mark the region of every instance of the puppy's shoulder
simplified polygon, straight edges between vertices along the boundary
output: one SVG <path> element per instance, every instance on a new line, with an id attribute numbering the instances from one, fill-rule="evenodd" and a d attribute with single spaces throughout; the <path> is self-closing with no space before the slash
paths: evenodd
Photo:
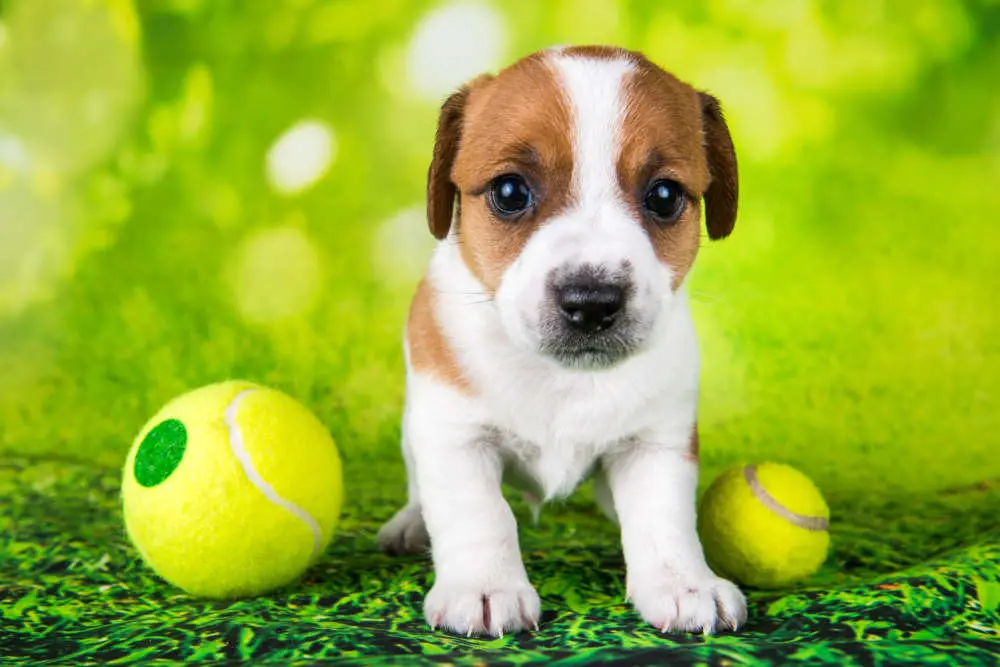
<path id="1" fill-rule="evenodd" d="M 461 366 L 453 348 L 442 327 L 438 312 L 439 292 L 425 275 L 418 285 L 412 300 L 407 318 L 406 335 L 410 371 L 425 374 L 454 388 L 467 395 L 473 394 L 472 386 Z"/>

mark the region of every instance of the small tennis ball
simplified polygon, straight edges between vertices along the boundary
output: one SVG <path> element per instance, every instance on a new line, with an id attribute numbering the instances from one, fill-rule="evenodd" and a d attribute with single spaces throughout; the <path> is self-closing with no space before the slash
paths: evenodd
<path id="1" fill-rule="evenodd" d="M 825 560 L 829 545 L 829 509 L 821 493 L 809 478 L 789 465 L 765 463 L 760 465 L 737 466 L 722 473 L 705 492 L 699 512 L 698 528 L 708 563 L 716 573 L 748 586 L 759 588 L 779 588 L 804 579 L 816 572 Z"/>
<path id="2" fill-rule="evenodd" d="M 141 429 L 131 448 L 123 471 L 122 500 L 126 531 L 147 564 L 164 579 L 195 596 L 224 599 L 242 598 L 272 591 L 296 580 L 321 554 L 330 541 L 340 513 L 343 489 L 341 463 L 334 441 L 319 420 L 301 404 L 283 393 L 246 382 L 230 381 L 199 388 L 172 400 Z"/>

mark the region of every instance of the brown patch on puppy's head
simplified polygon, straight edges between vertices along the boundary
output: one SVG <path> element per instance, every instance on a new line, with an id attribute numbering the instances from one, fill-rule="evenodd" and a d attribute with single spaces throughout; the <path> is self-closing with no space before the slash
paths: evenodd
<path id="1" fill-rule="evenodd" d="M 519 61 L 494 77 L 481 77 L 448 100 L 442 109 L 434 155 L 428 181 L 428 215 L 432 232 L 440 239 L 447 235 L 452 219 L 452 207 L 457 193 L 459 200 L 459 241 L 465 263 L 491 294 L 496 290 L 504 270 L 517 256 L 539 224 L 560 210 L 568 201 L 573 167 L 572 128 L 570 113 L 554 73 L 544 60 L 543 53 Z M 520 175 L 531 188 L 534 204 L 515 219 L 503 220 L 491 210 L 488 201 L 490 184 L 498 177 L 510 174 Z"/>
<path id="2" fill-rule="evenodd" d="M 658 257 L 673 270 L 673 289 L 680 285 L 694 263 L 701 237 L 700 202 L 705 200 L 707 226 L 710 238 L 716 239 L 728 236 L 735 222 L 737 197 L 736 158 L 728 130 L 722 118 L 718 103 L 714 98 L 693 88 L 657 66 L 638 53 L 633 53 L 636 69 L 626 83 L 622 146 L 617 167 L 618 182 L 638 219 L 643 220 Z M 660 178 L 680 184 L 686 196 L 685 210 L 676 220 L 666 225 L 644 210 L 643 203 L 647 190 Z"/>

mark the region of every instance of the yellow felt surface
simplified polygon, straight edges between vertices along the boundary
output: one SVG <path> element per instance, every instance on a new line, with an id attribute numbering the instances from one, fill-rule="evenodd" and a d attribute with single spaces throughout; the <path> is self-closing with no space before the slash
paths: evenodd
<path id="1" fill-rule="evenodd" d="M 821 493 L 812 480 L 796 469 L 784 464 L 770 463 L 764 463 L 757 466 L 757 478 L 770 495 L 785 507 L 798 514 L 808 516 L 829 518 L 829 509 L 826 502 Z"/>
<path id="2" fill-rule="evenodd" d="M 755 497 L 745 479 L 742 466 L 736 466 L 723 472 L 705 492 L 700 504 L 698 525 L 706 556 L 713 570 L 746 586 L 762 588 L 777 588 L 806 578 L 817 570 L 825 559 L 829 545 L 829 532 L 804 529 L 775 514 Z M 758 478 L 766 490 L 784 506 L 799 514 L 829 517 L 829 511 L 818 489 L 802 474 L 787 466 L 776 464 L 763 464 L 758 467 Z"/>
<path id="3" fill-rule="evenodd" d="M 123 507 L 126 529 L 148 564 L 163 578 L 195 595 L 220 598 L 239 597 L 265 592 L 294 581 L 311 563 L 314 535 L 303 521 L 272 502 L 248 479 L 230 447 L 224 410 L 240 391 L 255 385 L 241 382 L 226 382 L 195 390 L 172 401 L 148 422 L 135 440 L 123 472 Z M 253 465 L 281 495 L 309 512 L 322 528 L 324 548 L 330 539 L 342 504 L 341 464 L 331 437 L 314 416 L 296 401 L 273 390 L 260 388 L 243 398 L 237 420 Z M 181 420 L 187 429 L 187 446 L 179 466 L 165 481 L 151 488 L 142 487 L 134 478 L 133 467 L 138 446 L 153 427 L 170 417 Z"/>
<path id="4" fill-rule="evenodd" d="M 342 473 L 339 455 L 327 430 L 314 414 L 304 408 L 293 398 L 271 389 L 263 388 L 245 396 L 241 403 L 238 421 L 244 434 L 245 444 L 256 469 L 282 497 L 304 509 L 319 523 L 322 530 L 324 545 L 331 538 L 343 499 L 343 484 L 331 484 L 331 479 L 341 480 Z"/>

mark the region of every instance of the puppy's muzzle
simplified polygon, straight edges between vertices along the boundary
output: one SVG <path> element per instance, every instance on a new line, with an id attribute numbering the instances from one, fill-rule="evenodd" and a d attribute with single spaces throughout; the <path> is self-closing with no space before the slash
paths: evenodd
<path id="1" fill-rule="evenodd" d="M 548 281 L 547 298 L 543 301 L 540 320 L 541 351 L 568 366 L 582 368 L 606 368 L 624 359 L 641 343 L 640 313 L 635 306 L 636 287 L 631 275 L 631 269 L 626 263 L 617 270 L 586 265 L 553 271 Z"/>
<path id="2" fill-rule="evenodd" d="M 560 313 L 569 327 L 578 332 L 592 334 L 610 329 L 614 325 L 625 305 L 626 297 L 625 290 L 616 284 L 592 283 L 572 283 L 556 289 L 556 300 Z"/>

